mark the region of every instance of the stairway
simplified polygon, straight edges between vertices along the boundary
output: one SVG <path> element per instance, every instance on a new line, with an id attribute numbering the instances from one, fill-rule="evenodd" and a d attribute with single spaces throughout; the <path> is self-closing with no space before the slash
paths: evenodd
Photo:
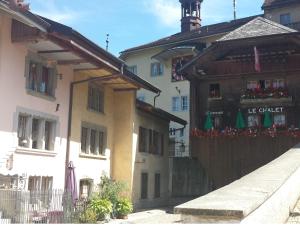
<path id="1" fill-rule="evenodd" d="M 300 224 L 300 199 L 299 199 L 295 207 L 291 213 L 290 211 L 290 216 L 287 222 L 289 224 Z"/>
<path id="2" fill-rule="evenodd" d="M 0 211 L 0 224 L 11 224 L 11 219 L 6 219 L 2 218 L 3 214 L 4 213 Z"/>

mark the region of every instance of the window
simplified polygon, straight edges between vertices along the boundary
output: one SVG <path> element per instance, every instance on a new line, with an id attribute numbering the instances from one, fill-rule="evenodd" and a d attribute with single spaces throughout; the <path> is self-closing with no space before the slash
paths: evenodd
<path id="1" fill-rule="evenodd" d="M 258 88 L 258 82 L 256 81 L 248 81 L 247 84 L 247 89 L 250 90 L 254 90 Z"/>
<path id="2" fill-rule="evenodd" d="M 129 66 L 127 67 L 128 71 L 129 71 L 134 74 L 137 75 L 137 66 L 135 65 L 133 66 Z"/>
<path id="3" fill-rule="evenodd" d="M 173 112 L 177 112 L 180 111 L 180 98 L 178 97 L 172 97 L 172 110 Z"/>
<path id="4" fill-rule="evenodd" d="M 151 75 L 152 77 L 159 76 L 163 75 L 163 69 L 164 71 L 163 64 L 159 63 L 151 63 Z"/>
<path id="5" fill-rule="evenodd" d="M 90 84 L 89 87 L 88 104 L 88 108 L 94 111 L 99 112 L 104 112 L 104 93 L 103 89 L 100 88 L 95 85 Z"/>
<path id="6" fill-rule="evenodd" d="M 260 121 L 259 115 L 249 115 L 248 118 L 248 127 L 258 127 L 260 124 L 259 119 Z"/>
<path id="7" fill-rule="evenodd" d="M 150 129 L 148 129 L 141 127 L 139 129 L 139 152 L 147 152 L 151 154 L 164 156 L 163 155 L 164 153 L 164 135 L 161 133 L 157 131 Z"/>
<path id="8" fill-rule="evenodd" d="M 285 80 L 283 79 L 276 79 L 274 80 L 273 81 L 273 87 L 274 89 L 285 88 Z"/>
<path id="9" fill-rule="evenodd" d="M 92 191 L 93 184 L 93 180 L 91 179 L 83 179 L 81 180 L 80 181 L 80 190 L 79 195 L 80 199 L 87 199 L 90 195 Z"/>
<path id="10" fill-rule="evenodd" d="M 54 92 L 56 79 L 55 69 L 49 67 L 45 65 L 41 62 L 30 60 L 28 60 L 28 71 L 26 75 L 27 79 L 27 89 L 31 90 L 31 91 L 39 93 L 48 96 L 54 96 Z"/>
<path id="11" fill-rule="evenodd" d="M 176 132 L 176 129 L 174 128 L 170 128 L 169 131 L 169 135 L 171 136 L 175 136 Z"/>
<path id="12" fill-rule="evenodd" d="M 188 96 L 182 96 L 181 99 L 181 107 L 182 111 L 188 111 L 189 107 Z"/>
<path id="13" fill-rule="evenodd" d="M 220 92 L 220 85 L 218 84 L 210 84 L 209 89 L 209 97 L 212 98 L 217 98 L 221 97 Z"/>
<path id="14" fill-rule="evenodd" d="M 141 199 L 147 199 L 148 197 L 148 173 L 142 173 L 141 176 Z"/>
<path id="15" fill-rule="evenodd" d="M 155 198 L 159 198 L 160 196 L 160 174 L 158 173 L 155 174 L 155 179 L 154 192 L 154 196 Z"/>
<path id="16" fill-rule="evenodd" d="M 140 127 L 139 130 L 139 152 L 147 152 L 147 135 L 148 137 L 147 132 L 148 130 L 146 128 Z"/>
<path id="17" fill-rule="evenodd" d="M 105 155 L 106 143 L 106 129 L 91 125 L 85 124 L 84 124 L 81 129 L 81 153 L 85 154 L 98 155 Z"/>
<path id="18" fill-rule="evenodd" d="M 291 18 L 291 17 L 290 13 L 286 13 L 288 14 L 281 14 L 280 17 L 280 24 L 285 25 L 291 24 L 292 23 Z"/>
<path id="19" fill-rule="evenodd" d="M 285 114 L 276 114 L 278 115 L 274 115 L 274 124 L 277 126 L 285 126 L 286 124 L 286 118 Z"/>
<path id="20" fill-rule="evenodd" d="M 184 137 L 184 129 L 182 129 L 184 128 L 180 129 L 180 137 Z"/>
<path id="21" fill-rule="evenodd" d="M 38 117 L 31 115 L 20 114 L 18 118 L 18 144 L 20 147 L 36 149 L 45 150 L 54 150 L 55 136 L 56 122 L 45 118 Z"/>
<path id="22" fill-rule="evenodd" d="M 213 127 L 216 129 L 220 129 L 222 126 L 222 117 L 220 116 L 213 116 L 212 119 L 213 123 Z"/>

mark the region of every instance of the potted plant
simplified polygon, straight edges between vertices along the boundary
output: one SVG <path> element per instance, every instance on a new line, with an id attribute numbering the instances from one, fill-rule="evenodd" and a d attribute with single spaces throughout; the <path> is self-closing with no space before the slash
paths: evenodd
<path id="1" fill-rule="evenodd" d="M 129 214 L 133 211 L 133 207 L 131 201 L 127 198 L 122 198 L 117 200 L 115 211 L 116 211 L 116 215 L 118 219 L 127 219 Z"/>

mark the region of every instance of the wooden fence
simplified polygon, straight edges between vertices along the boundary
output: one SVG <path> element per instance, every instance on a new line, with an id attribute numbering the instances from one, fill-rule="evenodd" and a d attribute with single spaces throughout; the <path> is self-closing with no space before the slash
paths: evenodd
<path id="1" fill-rule="evenodd" d="M 192 157 L 197 158 L 199 162 L 204 169 L 212 185 L 211 189 L 214 190 L 224 186 L 242 177 L 275 159 L 300 142 L 299 138 L 283 136 L 278 136 L 274 138 L 266 136 L 259 136 L 255 137 L 211 137 L 213 138 L 205 137 L 202 138 L 198 137 L 191 137 L 192 153 Z"/>

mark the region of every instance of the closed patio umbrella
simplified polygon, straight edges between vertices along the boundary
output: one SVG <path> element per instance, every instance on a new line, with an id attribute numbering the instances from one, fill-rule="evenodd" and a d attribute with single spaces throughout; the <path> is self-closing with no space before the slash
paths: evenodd
<path id="1" fill-rule="evenodd" d="M 241 112 L 240 110 L 237 115 L 236 126 L 237 129 L 244 129 L 245 128 L 245 124 L 242 113 Z"/>
<path id="2" fill-rule="evenodd" d="M 72 199 L 72 202 L 75 206 L 75 204 L 78 199 L 77 186 L 75 174 L 75 168 L 72 161 L 70 161 L 68 165 L 66 186 L 66 190 L 69 195 L 70 193 L 70 195 Z"/>
<path id="3" fill-rule="evenodd" d="M 208 112 L 205 123 L 204 128 L 206 130 L 210 130 L 214 127 L 213 126 L 212 120 L 210 112 Z"/>
<path id="4" fill-rule="evenodd" d="M 265 111 L 264 113 L 264 117 L 263 126 L 266 128 L 270 128 L 272 126 L 272 122 L 271 115 L 269 111 Z"/>

